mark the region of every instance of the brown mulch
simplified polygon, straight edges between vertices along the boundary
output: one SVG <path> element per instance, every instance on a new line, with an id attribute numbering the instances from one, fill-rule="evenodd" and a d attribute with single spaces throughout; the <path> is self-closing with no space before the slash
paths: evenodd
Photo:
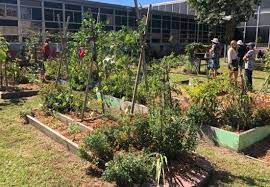
<path id="1" fill-rule="evenodd" d="M 245 154 L 250 156 L 264 161 L 269 163 L 270 165 L 270 136 L 268 136 L 268 137 L 261 141 L 253 145 L 244 151 L 243 151 Z"/>
<path id="2" fill-rule="evenodd" d="M 78 144 L 83 143 L 84 138 L 90 134 L 90 131 L 84 131 L 86 132 L 81 131 L 81 132 L 75 134 L 71 134 L 69 131 L 69 126 L 56 119 L 52 116 L 46 114 L 42 111 L 38 110 L 34 110 L 35 118 L 36 118 L 44 124 L 49 127 L 58 132 L 62 135 L 69 139 Z"/>
<path id="3" fill-rule="evenodd" d="M 104 116 L 100 113 L 96 111 L 91 111 L 89 112 L 85 112 L 85 117 L 83 121 L 81 121 L 80 117 L 81 119 L 80 113 L 70 112 L 66 114 L 68 116 L 76 121 L 83 123 L 85 125 L 94 129 L 99 128 L 105 125 L 114 126 L 118 125 L 117 124 L 117 122 Z"/>

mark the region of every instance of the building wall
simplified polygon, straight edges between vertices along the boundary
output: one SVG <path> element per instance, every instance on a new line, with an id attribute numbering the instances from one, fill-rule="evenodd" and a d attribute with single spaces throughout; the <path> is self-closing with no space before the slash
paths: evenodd
<path id="1" fill-rule="evenodd" d="M 260 3 L 262 4 L 258 7 L 257 7 L 255 15 L 249 19 L 249 21 L 242 23 L 237 26 L 236 33 L 236 37 L 237 39 L 241 39 L 246 42 L 256 42 L 257 46 L 260 47 L 267 47 L 269 44 L 269 39 L 270 19 L 270 1 L 268 0 L 264 0 Z"/>
<path id="2" fill-rule="evenodd" d="M 131 7 L 81 0 L 0 0 L 0 32 L 7 37 L 8 41 L 22 42 L 29 29 L 42 33 L 43 39 L 46 37 L 46 33 L 58 33 L 59 31 L 58 15 L 59 15 L 61 25 L 66 22 L 67 17 L 70 17 L 69 28 L 68 26 L 69 31 L 74 32 L 80 28 L 81 24 L 82 16 L 84 12 L 91 12 L 95 18 L 99 12 L 101 21 L 104 23 L 107 30 L 119 30 L 123 26 L 127 26 L 132 28 L 136 28 L 136 16 L 135 9 Z M 170 2 L 165 5 L 154 5 L 153 7 L 152 18 L 149 30 L 148 41 L 153 46 L 172 45 L 184 44 L 192 42 L 209 42 L 211 38 L 216 37 L 222 38 L 222 27 L 217 27 L 215 32 L 211 33 L 207 25 L 198 24 L 195 20 L 194 13 L 188 6 L 186 2 L 176 3 L 172 4 Z M 143 13 L 146 14 L 146 9 L 144 9 Z"/>

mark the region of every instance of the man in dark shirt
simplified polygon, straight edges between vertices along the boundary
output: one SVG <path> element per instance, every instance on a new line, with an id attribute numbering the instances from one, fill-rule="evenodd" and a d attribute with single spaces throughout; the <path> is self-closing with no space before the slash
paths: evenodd
<path id="1" fill-rule="evenodd" d="M 243 59 L 246 53 L 247 53 L 247 49 L 245 45 L 242 41 L 243 40 L 238 40 L 237 42 L 238 48 L 237 50 L 239 62 L 238 65 L 239 63 L 239 75 L 241 79 L 241 83 L 243 87 L 244 76 L 243 73 L 244 65 L 244 61 Z"/>

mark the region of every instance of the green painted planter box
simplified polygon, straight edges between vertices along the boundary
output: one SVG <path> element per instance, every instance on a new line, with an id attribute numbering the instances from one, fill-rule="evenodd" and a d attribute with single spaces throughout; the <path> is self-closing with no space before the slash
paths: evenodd
<path id="1" fill-rule="evenodd" d="M 254 128 L 250 130 L 241 133 L 237 133 L 228 131 L 214 127 L 205 128 L 203 131 L 205 135 L 209 137 L 212 140 L 218 145 L 224 147 L 226 147 L 239 152 L 262 140 L 268 136 L 270 135 L 270 124 L 269 126 L 259 127 Z"/>
<path id="2" fill-rule="evenodd" d="M 105 95 L 104 94 L 103 99 L 105 103 L 105 106 L 110 109 L 112 109 L 120 111 L 126 111 L 126 110 L 131 108 L 132 103 L 128 101 L 125 101 L 124 98 L 120 99 L 109 95 Z M 135 104 L 134 112 L 137 113 L 143 114 L 147 114 L 148 112 L 148 107 L 139 104 Z M 96 94 L 97 95 L 97 99 L 101 99 L 101 95 L 98 91 Z"/>

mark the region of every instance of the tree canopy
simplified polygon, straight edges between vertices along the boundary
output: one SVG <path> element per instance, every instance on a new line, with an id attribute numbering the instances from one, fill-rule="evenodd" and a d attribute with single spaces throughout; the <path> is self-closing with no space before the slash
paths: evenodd
<path id="1" fill-rule="evenodd" d="M 256 6 L 262 1 L 260 0 L 207 0 L 188 0 L 189 3 L 193 9 L 195 9 L 197 17 L 201 22 L 213 24 L 215 25 L 224 23 L 229 20 L 232 20 L 237 23 L 241 22 L 246 21 L 253 15 L 256 10 Z"/>

